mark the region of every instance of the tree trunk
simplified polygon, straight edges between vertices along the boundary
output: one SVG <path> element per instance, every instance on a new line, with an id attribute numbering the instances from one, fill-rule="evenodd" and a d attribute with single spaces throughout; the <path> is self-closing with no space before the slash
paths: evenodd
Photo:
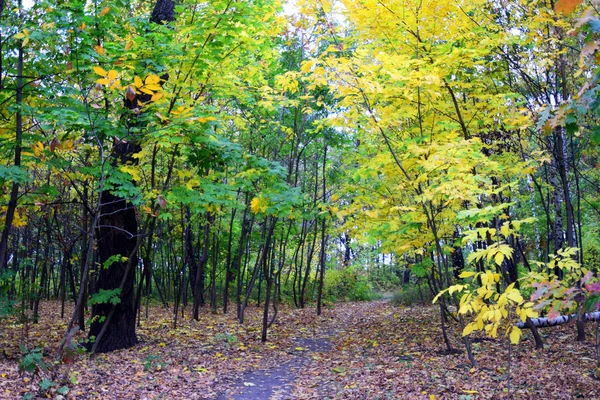
<path id="1" fill-rule="evenodd" d="M 269 257 L 274 229 L 276 224 L 277 218 L 271 218 L 266 240 L 261 257 L 262 270 L 266 281 L 264 310 L 263 311 L 263 320 L 261 336 L 261 341 L 266 343 L 269 323 L 269 309 L 273 278 L 272 274 L 273 272 L 273 263 L 269 261 Z M 266 219 L 265 224 L 268 223 Z"/>
<path id="2" fill-rule="evenodd" d="M 545 327 L 551 327 L 561 325 L 569 322 L 578 317 L 578 314 L 572 314 L 570 315 L 562 315 L 552 319 L 546 317 L 536 318 L 532 318 L 531 322 L 534 326 L 538 328 Z M 596 321 L 600 320 L 600 311 L 590 313 L 586 313 L 581 316 L 581 319 L 587 321 Z M 530 327 L 526 322 L 519 322 L 515 325 L 522 329 Z"/>
<path id="3" fill-rule="evenodd" d="M 196 273 L 194 279 L 194 300 L 192 313 L 195 320 L 199 320 L 199 309 L 204 303 L 204 298 L 203 294 L 204 288 L 204 277 L 205 279 L 204 268 L 208 258 L 208 250 L 210 243 L 210 227 L 214 219 L 211 214 L 207 212 L 206 217 L 207 220 L 204 229 L 204 243 L 200 259 L 199 259 Z"/>
<path id="4" fill-rule="evenodd" d="M 229 285 L 233 277 L 232 258 L 232 239 L 234 222 L 237 209 L 235 207 L 232 211 L 229 227 L 225 268 L 224 286 L 223 293 L 223 314 L 227 314 L 228 310 L 229 290 Z M 239 195 L 239 189 L 238 191 L 238 197 Z"/>
<path id="5" fill-rule="evenodd" d="M 23 128 L 21 107 L 23 96 L 23 85 L 22 81 L 23 69 L 23 41 L 19 40 L 16 86 L 16 101 L 17 111 L 15 115 L 15 136 L 14 167 L 19 168 L 21 164 L 21 152 Z M 19 183 L 17 179 L 13 179 L 9 200 L 6 211 L 4 224 L 0 238 L 0 271 L 4 270 L 7 266 L 8 258 L 8 244 L 9 236 L 17 204 L 19 188 Z"/>
<path id="6" fill-rule="evenodd" d="M 104 190 L 101 194 L 101 201 L 97 241 L 98 245 L 98 258 L 101 266 L 96 285 L 96 291 L 120 289 L 120 302 L 115 305 L 107 302 L 94 305 L 92 309 L 92 323 L 90 327 L 89 337 L 99 340 L 94 345 L 94 353 L 103 353 L 134 346 L 137 342 L 135 331 L 136 316 L 135 311 L 134 280 L 134 274 L 137 263 L 137 221 L 134 207 L 131 203 Z M 113 262 L 109 266 L 104 266 L 105 262 L 115 255 L 129 258 Z M 98 337 L 103 329 L 102 337 Z"/>

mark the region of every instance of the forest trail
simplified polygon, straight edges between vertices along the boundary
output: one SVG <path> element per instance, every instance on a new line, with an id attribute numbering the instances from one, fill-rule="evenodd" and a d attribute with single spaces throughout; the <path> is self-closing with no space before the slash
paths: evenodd
<path id="1" fill-rule="evenodd" d="M 200 315 L 200 322 L 185 318 L 173 330 L 171 310 L 151 306 L 149 318 L 142 320 L 138 333 L 141 342 L 133 348 L 99 355 L 92 360 L 85 355 L 77 357 L 74 363 L 36 374 L 18 373 L 19 343 L 45 348 L 44 362 L 50 365 L 65 329 L 67 317 L 61 319 L 56 302 L 44 303 L 41 323 L 23 325 L 16 320 L 0 322 L 0 347 L 4 350 L 0 358 L 0 399 L 15 399 L 29 393 L 39 397 L 56 397 L 58 388 L 69 390 L 65 399 L 215 399 L 219 400 L 346 399 L 495 399 L 508 398 L 507 346 L 504 338 L 488 339 L 474 337 L 474 352 L 481 368 L 472 368 L 463 354 L 447 355 L 441 339 L 436 306 L 396 307 L 385 300 L 360 303 L 340 303 L 323 310 L 323 315 L 317 317 L 314 308 L 299 310 L 281 307 L 277 321 L 270 330 L 268 343 L 260 342 L 261 308 L 249 307 L 245 325 L 240 325 L 233 315 L 217 315 L 205 312 Z M 547 348 L 543 351 L 535 350 L 528 332 L 519 345 L 513 346 L 510 372 L 512 397 L 522 399 L 596 399 L 595 354 L 593 339 L 584 344 L 574 342 L 575 329 L 569 325 L 542 330 Z M 462 351 L 460 330 L 451 323 L 449 329 L 453 346 Z M 43 380 L 54 383 L 48 390 L 40 389 Z M 588 337 L 593 338 L 594 324 L 588 324 Z"/>
<path id="2" fill-rule="evenodd" d="M 331 351 L 331 336 L 326 336 L 317 338 L 299 338 L 294 342 L 295 346 L 293 351 L 289 352 L 293 357 L 268 370 L 257 370 L 244 373 L 242 377 L 237 379 L 232 382 L 231 387 L 217 397 L 217 400 L 276 400 L 289 398 L 298 371 L 312 362 L 313 357 L 320 358 L 319 353 Z"/>

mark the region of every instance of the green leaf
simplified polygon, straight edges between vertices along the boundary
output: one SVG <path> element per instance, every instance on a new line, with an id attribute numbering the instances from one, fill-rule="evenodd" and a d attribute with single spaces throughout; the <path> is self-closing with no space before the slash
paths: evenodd
<path id="1" fill-rule="evenodd" d="M 121 299 L 120 300 L 121 289 L 119 288 L 109 290 L 101 289 L 90 298 L 89 303 L 90 305 L 101 304 L 106 304 L 110 303 L 115 305 L 120 303 Z"/>

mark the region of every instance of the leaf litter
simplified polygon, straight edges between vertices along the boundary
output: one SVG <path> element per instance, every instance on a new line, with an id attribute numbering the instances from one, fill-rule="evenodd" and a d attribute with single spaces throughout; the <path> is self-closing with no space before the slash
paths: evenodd
<path id="1" fill-rule="evenodd" d="M 460 328 L 450 325 L 451 341 L 460 354 L 447 354 L 442 341 L 436 307 L 398 307 L 382 301 L 360 303 L 341 303 L 325 310 L 317 317 L 313 307 L 300 310 L 282 307 L 277 321 L 269 331 L 269 342 L 260 342 L 261 308 L 248 307 L 245 325 L 240 325 L 232 313 L 225 315 L 202 313 L 199 321 L 180 319 L 177 329 L 173 329 L 171 310 L 150 306 L 150 318 L 141 320 L 137 331 L 141 343 L 132 348 L 90 358 L 86 355 L 76 356 L 72 363 L 58 365 L 37 375 L 19 372 L 20 344 L 42 349 L 45 363 L 52 366 L 67 325 L 69 313 L 60 319 L 58 302 L 41 303 L 40 324 L 21 323 L 16 319 L 0 321 L 0 399 L 17 399 L 28 393 L 41 398 L 91 399 L 425 399 L 490 399 L 509 398 L 508 379 L 512 397 L 522 399 L 598 399 L 594 324 L 587 323 L 588 342 L 577 344 L 573 325 L 542 329 L 546 345 L 544 351 L 535 349 L 528 331 L 519 344 L 512 346 L 510 371 L 508 367 L 508 340 L 474 336 L 473 347 L 479 366 L 472 368 L 461 346 Z M 40 390 L 43 379 L 57 383 L 48 389 Z M 57 394 L 58 387 L 68 387 L 67 394 Z M 85 333 L 78 333 L 75 339 L 85 339 Z"/>

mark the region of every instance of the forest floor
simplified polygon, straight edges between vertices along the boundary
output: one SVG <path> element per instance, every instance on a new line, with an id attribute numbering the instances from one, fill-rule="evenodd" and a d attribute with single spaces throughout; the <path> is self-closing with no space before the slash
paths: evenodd
<path id="1" fill-rule="evenodd" d="M 459 330 L 455 325 L 450 328 L 452 342 L 460 353 L 448 354 L 441 338 L 437 308 L 428 306 L 398 307 L 383 301 L 370 302 L 337 304 L 316 317 L 315 308 L 300 310 L 282 307 L 265 344 L 260 341 L 261 309 L 248 307 L 245 325 L 240 325 L 232 315 L 212 314 L 205 310 L 197 322 L 185 317 L 174 330 L 172 312 L 159 307 L 150 307 L 148 319 L 142 319 L 138 332 L 140 342 L 136 347 L 94 357 L 78 355 L 73 363 L 60 365 L 34 375 L 17 371 L 21 353 L 18 344 L 44 348 L 44 361 L 50 365 L 66 328 L 68 317 L 60 318 L 60 304 L 55 302 L 43 303 L 40 324 L 24 324 L 9 320 L 0 321 L 0 399 L 18 399 L 29 394 L 30 398 L 115 399 L 400 399 L 490 399 L 509 398 L 509 384 L 511 397 L 519 399 L 600 399 L 600 384 L 596 367 L 595 324 L 588 324 L 588 342 L 575 343 L 575 329 L 572 325 L 542 329 L 546 350 L 535 350 L 529 333 L 525 333 L 520 345 L 512 346 L 509 369 L 507 339 L 475 339 L 474 348 L 479 367 L 474 369 L 468 362 L 462 347 Z M 45 392 L 39 386 L 50 386 Z"/>

